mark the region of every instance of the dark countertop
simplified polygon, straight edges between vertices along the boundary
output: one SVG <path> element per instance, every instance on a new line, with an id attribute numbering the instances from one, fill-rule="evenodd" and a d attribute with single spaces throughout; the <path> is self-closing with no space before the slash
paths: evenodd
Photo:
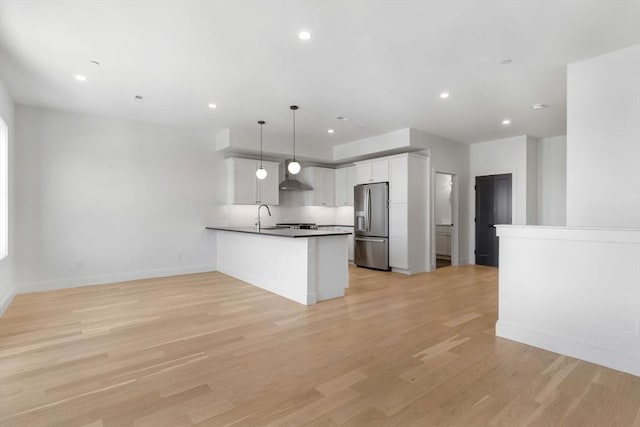
<path id="1" fill-rule="evenodd" d="M 347 227 L 352 228 L 355 226 L 353 225 L 335 224 L 324 224 L 320 225 L 318 225 L 316 226 L 320 228 L 331 227 Z"/>
<path id="2" fill-rule="evenodd" d="M 323 230 L 292 229 L 286 228 L 277 228 L 265 227 L 259 232 L 256 231 L 255 227 L 206 227 L 206 229 L 212 230 L 236 232 L 274 236 L 294 238 L 307 237 L 317 237 L 343 235 L 350 235 L 350 232 L 343 232 Z"/>

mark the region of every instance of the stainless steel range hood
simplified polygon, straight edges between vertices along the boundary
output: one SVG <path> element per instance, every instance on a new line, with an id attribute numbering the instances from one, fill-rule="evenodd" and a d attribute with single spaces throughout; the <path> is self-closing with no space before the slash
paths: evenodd
<path id="1" fill-rule="evenodd" d="M 285 179 L 280 183 L 279 188 L 282 191 L 305 191 L 314 190 L 311 186 L 289 176 L 288 165 L 292 160 L 285 160 Z"/>

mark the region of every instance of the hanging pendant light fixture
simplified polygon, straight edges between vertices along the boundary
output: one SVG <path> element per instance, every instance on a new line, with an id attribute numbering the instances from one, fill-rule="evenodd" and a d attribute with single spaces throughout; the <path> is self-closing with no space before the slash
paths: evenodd
<path id="1" fill-rule="evenodd" d="M 293 159 L 288 165 L 288 172 L 294 175 L 298 174 L 300 172 L 301 168 L 300 164 L 296 161 L 295 154 L 295 114 L 296 110 L 300 107 L 293 105 L 289 107 L 292 111 L 293 115 Z"/>
<path id="2" fill-rule="evenodd" d="M 267 177 L 267 173 L 266 169 L 263 168 L 263 134 L 262 129 L 263 131 L 263 125 L 267 122 L 260 120 L 262 121 L 257 121 L 260 126 L 260 165 L 259 169 L 256 170 L 256 176 L 259 180 L 263 180 Z"/>

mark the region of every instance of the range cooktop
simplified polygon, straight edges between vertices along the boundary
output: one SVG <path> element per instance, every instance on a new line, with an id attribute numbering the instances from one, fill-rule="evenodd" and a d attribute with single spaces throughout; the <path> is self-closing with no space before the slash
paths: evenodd
<path id="1" fill-rule="evenodd" d="M 309 229 L 313 230 L 318 229 L 317 225 L 314 223 L 277 223 L 276 226 L 281 227 L 288 227 L 294 229 Z"/>

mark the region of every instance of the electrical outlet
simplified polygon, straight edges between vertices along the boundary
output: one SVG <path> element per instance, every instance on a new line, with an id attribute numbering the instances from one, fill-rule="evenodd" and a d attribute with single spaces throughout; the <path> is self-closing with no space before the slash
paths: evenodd
<path id="1" fill-rule="evenodd" d="M 76 266 L 77 264 L 77 269 L 83 269 L 85 265 L 85 264 L 84 260 L 78 260 Z"/>
<path id="2" fill-rule="evenodd" d="M 183 252 L 181 251 L 179 251 L 177 257 L 178 260 L 182 260 L 183 254 Z"/>

